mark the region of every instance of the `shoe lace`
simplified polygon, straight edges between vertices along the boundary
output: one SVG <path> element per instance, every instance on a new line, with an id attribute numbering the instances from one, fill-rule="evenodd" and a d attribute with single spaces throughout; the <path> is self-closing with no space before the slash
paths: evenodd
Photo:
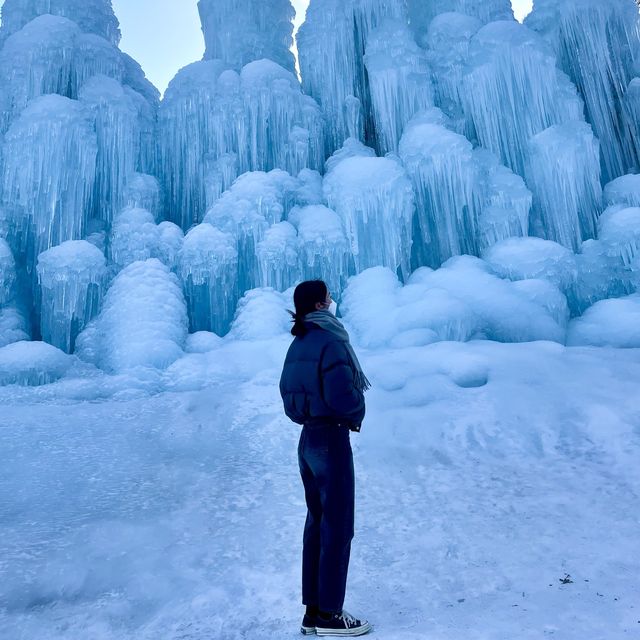
<path id="1" fill-rule="evenodd" d="M 341 614 L 338 616 L 340 620 L 342 620 L 348 627 L 356 624 L 357 623 L 357 619 L 352 615 L 345 610 L 343 610 Z"/>

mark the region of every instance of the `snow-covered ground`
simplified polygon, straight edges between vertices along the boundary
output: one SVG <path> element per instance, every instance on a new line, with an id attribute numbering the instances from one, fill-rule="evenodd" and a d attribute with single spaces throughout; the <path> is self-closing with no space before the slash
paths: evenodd
<path id="1" fill-rule="evenodd" d="M 615 640 L 640 636 L 640 350 L 568 348 L 547 342 L 505 345 L 485 341 L 363 353 L 363 363 L 375 387 L 368 397 L 368 418 L 361 434 L 352 434 L 357 476 L 356 528 L 346 608 L 369 618 L 380 640 Z M 296 455 L 299 428 L 283 417 L 277 385 L 287 337 L 266 342 L 224 342 L 207 354 L 197 354 L 166 372 L 173 390 L 151 393 L 157 382 L 90 376 L 34 389 L 0 387 L 0 636 L 9 640 L 232 640 L 243 638 L 297 638 L 302 611 L 299 593 L 300 557 L 305 508 Z"/>

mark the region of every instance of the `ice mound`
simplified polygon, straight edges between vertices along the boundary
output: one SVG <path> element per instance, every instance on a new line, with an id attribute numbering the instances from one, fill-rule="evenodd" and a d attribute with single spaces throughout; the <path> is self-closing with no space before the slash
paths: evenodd
<path id="1" fill-rule="evenodd" d="M 292 309 L 292 292 L 281 293 L 269 288 L 251 290 L 240 300 L 235 318 L 228 339 L 245 341 L 264 340 L 285 336 L 291 329 L 291 317 L 286 309 Z"/>
<path id="2" fill-rule="evenodd" d="M 586 311 L 582 317 L 574 319 L 569 326 L 568 337 L 568 346 L 580 346 L 585 345 L 602 347 L 606 346 L 620 348 L 640 348 L 640 295 L 636 294 L 624 298 L 604 300 L 598 302 Z"/>
<path id="3" fill-rule="evenodd" d="M 534 279 L 547 281 L 559 289 L 570 299 L 575 295 L 574 290 L 578 275 L 578 269 L 577 256 L 564 247 L 554 242 L 532 237 L 524 238 L 511 238 L 498 243 L 483 253 L 483 258 L 500 278 L 507 278 L 513 281 L 528 280 Z"/>
<path id="4" fill-rule="evenodd" d="M 185 300 L 177 277 L 156 258 L 145 261 L 132 263 L 117 275 L 106 295 L 102 312 L 79 336 L 76 345 L 77 355 L 110 373 L 121 373 L 141 367 L 163 369 L 167 367 L 181 356 L 188 332 L 188 320 Z"/>
<path id="5" fill-rule="evenodd" d="M 343 161 L 349 158 L 360 157 L 376 157 L 376 153 L 374 149 L 365 145 L 357 139 L 353 137 L 349 137 L 344 142 L 341 147 L 334 152 L 327 160 L 325 164 L 325 173 L 330 173 Z"/>
<path id="6" fill-rule="evenodd" d="M 288 220 L 272 225 L 266 232 L 264 237 L 257 246 L 256 250 L 259 271 L 258 282 L 260 287 L 273 288 L 279 291 L 283 291 L 296 284 L 300 277 L 300 267 L 298 253 L 298 238 L 296 229 Z"/>
<path id="7" fill-rule="evenodd" d="M 156 224 L 153 216 L 148 210 L 137 208 L 125 208 L 115 218 L 110 236 L 109 255 L 116 268 L 121 269 L 137 261 L 142 261 L 152 258 L 159 258 L 161 239 L 160 229 Z"/>
<path id="8" fill-rule="evenodd" d="M 525 342 L 539 340 L 547 340 L 564 343 L 569 314 L 566 299 L 557 288 L 547 282 L 536 280 L 512 283 L 496 277 L 485 263 L 478 259 L 465 256 L 450 260 L 442 268 L 435 271 L 425 268 L 414 271 L 404 288 L 391 271 L 381 268 L 371 269 L 351 279 L 343 297 L 342 309 L 345 319 L 363 346 L 373 348 L 388 344 L 399 346 L 417 346 L 437 341 L 466 341 L 472 339 L 486 339 L 502 342 Z"/>
<path id="9" fill-rule="evenodd" d="M 603 197 L 605 208 L 614 205 L 624 205 L 628 207 L 640 207 L 640 174 L 629 174 L 620 177 L 612 181 L 605 186 Z"/>
<path id="10" fill-rule="evenodd" d="M 328 205 L 340 216 L 345 229 L 357 272 L 379 265 L 387 266 L 395 272 L 399 270 L 407 277 L 410 271 L 410 259 L 412 224 L 415 207 L 414 196 L 411 184 L 401 164 L 392 158 L 354 157 L 342 161 L 325 177 L 324 190 Z"/>
<path id="11" fill-rule="evenodd" d="M 8 385 L 37 386 L 52 383 L 65 375 L 73 363 L 73 358 L 55 347 L 43 342 L 35 342 L 19 341 L 0 348 L 0 386 Z"/>
<path id="12" fill-rule="evenodd" d="M 107 270 L 105 257 L 100 250 L 86 240 L 66 242 L 40 254 L 38 258 L 37 271 L 40 288 L 40 322 L 42 338 L 46 342 L 68 353 L 73 352 L 76 338 L 86 325 L 99 312 L 106 283 Z"/>

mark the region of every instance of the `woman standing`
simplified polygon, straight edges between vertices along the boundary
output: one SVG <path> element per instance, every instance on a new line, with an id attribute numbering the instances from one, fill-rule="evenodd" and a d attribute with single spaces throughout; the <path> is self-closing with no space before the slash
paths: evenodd
<path id="1" fill-rule="evenodd" d="M 349 431 L 359 431 L 365 415 L 364 393 L 370 385 L 350 344 L 348 334 L 335 315 L 337 305 L 332 300 L 326 284 L 321 281 L 310 281 L 299 284 L 294 293 L 295 312 L 292 333 L 295 337 L 287 355 L 280 383 L 280 390 L 287 416 L 293 421 L 303 426 L 298 448 L 298 457 L 308 510 L 304 532 L 302 572 L 303 604 L 307 606 L 301 629 L 303 634 L 359 636 L 371 630 L 369 623 L 351 616 L 343 608 L 354 523 L 355 482 Z"/>

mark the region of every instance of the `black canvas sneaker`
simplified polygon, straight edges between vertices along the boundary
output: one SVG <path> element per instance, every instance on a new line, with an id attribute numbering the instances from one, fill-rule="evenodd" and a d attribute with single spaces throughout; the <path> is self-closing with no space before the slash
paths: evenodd
<path id="1" fill-rule="evenodd" d="M 372 627 L 368 622 L 359 620 L 344 610 L 340 613 L 332 614 L 330 618 L 326 619 L 322 615 L 318 615 L 315 621 L 316 629 L 317 636 L 340 636 L 345 637 L 360 636 L 369 632 Z"/>

